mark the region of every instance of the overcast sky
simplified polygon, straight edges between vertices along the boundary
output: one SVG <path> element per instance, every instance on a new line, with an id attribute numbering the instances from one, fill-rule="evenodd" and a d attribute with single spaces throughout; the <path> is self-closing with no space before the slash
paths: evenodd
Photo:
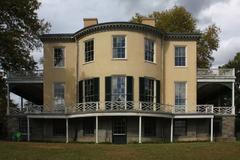
<path id="1" fill-rule="evenodd" d="M 154 11 L 160 11 L 171 8 L 175 5 L 182 5 L 197 18 L 199 28 L 203 29 L 207 26 L 214 23 L 221 28 L 220 39 L 220 47 L 217 52 L 214 53 L 214 67 L 224 64 L 234 57 L 234 54 L 240 50 L 240 20 L 237 19 L 240 18 L 240 0 L 40 0 L 42 4 L 38 12 L 40 17 L 51 23 L 52 27 L 50 33 L 71 33 L 75 32 L 83 27 L 83 18 L 90 18 L 97 17 L 99 23 L 113 21 L 129 21 L 136 12 L 145 15 L 152 13 Z M 33 56 L 38 58 L 42 56 L 42 53 L 38 53 Z"/>

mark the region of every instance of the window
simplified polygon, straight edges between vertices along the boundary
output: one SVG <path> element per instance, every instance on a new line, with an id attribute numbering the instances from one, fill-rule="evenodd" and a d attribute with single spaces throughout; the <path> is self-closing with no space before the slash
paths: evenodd
<path id="1" fill-rule="evenodd" d="M 85 44 L 85 62 L 89 62 L 94 60 L 94 40 L 88 40 L 90 41 L 86 41 Z"/>
<path id="2" fill-rule="evenodd" d="M 184 106 L 186 105 L 186 82 L 176 82 L 175 85 L 175 105 Z"/>
<path id="3" fill-rule="evenodd" d="M 112 97 L 111 100 L 114 101 L 126 101 L 126 92 L 125 87 L 126 83 L 125 85 L 126 77 L 124 76 L 113 76 L 112 79 L 112 95 L 111 93 Z"/>
<path id="4" fill-rule="evenodd" d="M 18 128 L 19 132 L 23 133 L 27 133 L 27 119 L 25 118 L 19 118 L 19 124 Z"/>
<path id="5" fill-rule="evenodd" d="M 152 137 L 156 136 L 156 122 L 154 118 L 144 118 L 144 136 L 148 137 Z"/>
<path id="6" fill-rule="evenodd" d="M 175 66 L 186 66 L 186 51 L 185 47 L 175 47 Z"/>
<path id="7" fill-rule="evenodd" d="M 113 58 L 125 58 L 125 36 L 114 36 L 113 39 Z"/>
<path id="8" fill-rule="evenodd" d="M 145 60 L 147 61 L 154 62 L 154 41 L 153 40 L 145 39 Z"/>
<path id="9" fill-rule="evenodd" d="M 64 98 L 64 93 L 65 87 L 64 83 L 54 83 L 54 103 L 55 107 L 63 107 L 64 103 L 65 105 Z"/>
<path id="10" fill-rule="evenodd" d="M 174 136 L 186 136 L 187 134 L 187 121 L 185 120 L 175 120 L 174 123 Z"/>
<path id="11" fill-rule="evenodd" d="M 65 121 L 64 119 L 54 119 L 53 122 L 53 136 L 65 136 L 66 132 L 66 128 Z"/>
<path id="12" fill-rule="evenodd" d="M 144 84 L 145 84 L 144 89 L 145 97 L 144 95 L 145 99 L 144 101 L 147 102 L 153 102 L 154 100 L 154 80 L 146 78 L 143 80 L 145 81 Z"/>
<path id="13" fill-rule="evenodd" d="M 85 82 L 85 102 L 93 102 L 94 100 L 94 84 L 93 79 L 91 79 L 83 81 Z"/>
<path id="14" fill-rule="evenodd" d="M 83 134 L 84 136 L 89 135 L 94 135 L 94 133 L 95 123 L 94 118 L 84 118 L 83 125 Z"/>
<path id="15" fill-rule="evenodd" d="M 64 48 L 54 48 L 54 67 L 64 67 L 65 63 L 64 65 Z"/>

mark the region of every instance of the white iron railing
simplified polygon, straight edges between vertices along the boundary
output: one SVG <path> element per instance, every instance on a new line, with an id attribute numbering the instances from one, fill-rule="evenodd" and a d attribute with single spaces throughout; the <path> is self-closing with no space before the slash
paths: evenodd
<path id="1" fill-rule="evenodd" d="M 24 80 L 43 80 L 43 70 L 35 70 L 33 71 L 20 71 L 8 72 L 7 75 L 7 79 L 8 81 L 21 80 L 21 81 Z"/>
<path id="2" fill-rule="evenodd" d="M 210 78 L 219 77 L 234 77 L 235 75 L 235 70 L 233 69 L 217 68 L 212 69 L 208 69 L 198 68 L 197 70 L 197 74 L 198 78 L 205 77 L 205 78 L 212 77 Z"/>
<path id="3" fill-rule="evenodd" d="M 197 113 L 213 113 L 213 105 L 197 105 L 196 110 Z"/>
<path id="4" fill-rule="evenodd" d="M 74 106 L 68 107 L 64 105 L 59 105 L 52 108 L 54 109 L 46 111 L 51 108 L 47 107 L 45 109 L 43 105 L 38 105 L 30 104 L 23 107 L 25 108 L 11 107 L 9 109 L 9 113 L 13 115 L 32 113 L 36 114 L 47 113 L 55 113 L 62 114 L 67 113 L 69 114 L 74 113 L 78 113 L 99 112 L 97 111 L 103 112 L 107 112 L 111 111 L 118 112 L 126 111 L 147 112 L 170 113 L 178 114 L 193 113 L 204 114 L 227 115 L 231 115 L 235 114 L 235 108 L 233 107 L 225 107 L 219 106 L 221 107 L 215 107 L 212 105 L 197 105 L 195 111 L 188 111 L 186 110 L 187 106 L 181 105 L 176 106 L 157 103 L 148 102 L 144 102 L 122 101 L 107 101 L 105 102 L 90 102 L 78 103 Z"/>

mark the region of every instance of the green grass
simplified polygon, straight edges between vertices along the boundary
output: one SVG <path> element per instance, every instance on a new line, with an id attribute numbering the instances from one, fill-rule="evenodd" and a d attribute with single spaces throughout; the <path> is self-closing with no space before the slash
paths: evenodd
<path id="1" fill-rule="evenodd" d="M 171 160 L 175 159 L 180 160 L 240 160 L 240 142 L 224 142 L 211 143 L 207 142 L 191 143 L 155 144 L 133 144 L 123 145 L 101 144 L 82 144 L 74 143 L 70 144 L 58 143 L 54 143 L 14 142 L 10 142 L 0 141 L 0 160 L 129 160 L 154 160 L 158 159 L 165 160 Z"/>

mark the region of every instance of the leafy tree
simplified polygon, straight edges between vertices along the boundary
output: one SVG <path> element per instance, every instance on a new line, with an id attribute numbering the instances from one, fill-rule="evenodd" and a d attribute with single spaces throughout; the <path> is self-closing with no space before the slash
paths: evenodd
<path id="1" fill-rule="evenodd" d="M 206 68 L 211 67 L 212 63 L 214 59 L 212 56 L 213 51 L 217 50 L 219 46 L 219 37 L 218 35 L 220 31 L 220 29 L 215 25 L 214 24 L 207 27 L 205 30 L 201 31 L 198 29 L 196 24 L 197 22 L 196 18 L 193 17 L 184 7 L 180 6 L 174 6 L 172 9 L 166 10 L 159 12 L 154 12 L 147 16 L 147 17 L 154 18 L 156 23 L 156 27 L 162 31 L 165 32 L 191 33 L 199 33 L 203 36 L 197 41 L 197 63 L 198 67 Z M 132 17 L 131 22 L 140 23 L 141 23 L 144 16 L 136 12 L 135 16 Z"/>
<path id="2" fill-rule="evenodd" d="M 6 73 L 7 71 L 32 70 L 36 68 L 36 63 L 33 58 L 30 54 L 33 50 L 38 48 L 42 45 L 38 36 L 49 31 L 50 24 L 46 22 L 42 19 L 39 19 L 36 11 L 40 8 L 40 3 L 36 0 L 1 0 L 0 3 L 0 68 Z M 0 110 L 1 114 L 5 115 L 6 105 L 6 84 L 4 76 L 0 76 Z"/>

